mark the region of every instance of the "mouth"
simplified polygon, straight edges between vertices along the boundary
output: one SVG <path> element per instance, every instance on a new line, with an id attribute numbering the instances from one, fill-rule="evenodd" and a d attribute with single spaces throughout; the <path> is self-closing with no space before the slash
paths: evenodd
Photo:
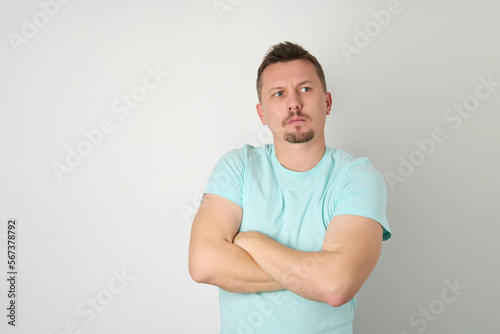
<path id="1" fill-rule="evenodd" d="M 303 118 L 297 117 L 293 118 L 286 124 L 297 124 L 303 122 L 307 121 Z"/>

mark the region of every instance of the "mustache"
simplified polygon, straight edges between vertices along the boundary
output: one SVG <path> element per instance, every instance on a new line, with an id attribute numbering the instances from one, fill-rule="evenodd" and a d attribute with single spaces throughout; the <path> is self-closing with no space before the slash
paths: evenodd
<path id="1" fill-rule="evenodd" d="M 283 121 L 282 123 L 282 127 L 285 127 L 288 123 L 289 121 L 295 117 L 300 117 L 305 119 L 309 121 L 311 121 L 311 117 L 308 115 L 300 111 L 296 111 L 298 112 L 293 112 L 288 115 Z"/>

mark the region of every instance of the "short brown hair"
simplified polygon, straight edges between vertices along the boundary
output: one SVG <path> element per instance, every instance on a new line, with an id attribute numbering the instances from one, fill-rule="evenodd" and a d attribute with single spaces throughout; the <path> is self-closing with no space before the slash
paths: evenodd
<path id="1" fill-rule="evenodd" d="M 285 42 L 274 45 L 269 49 L 258 70 L 256 84 L 259 101 L 261 103 L 262 74 L 265 68 L 270 65 L 275 63 L 292 61 L 293 60 L 305 59 L 311 61 L 315 66 L 325 92 L 327 91 L 325 76 L 322 67 L 315 57 L 312 55 L 300 45 L 285 41 Z"/>

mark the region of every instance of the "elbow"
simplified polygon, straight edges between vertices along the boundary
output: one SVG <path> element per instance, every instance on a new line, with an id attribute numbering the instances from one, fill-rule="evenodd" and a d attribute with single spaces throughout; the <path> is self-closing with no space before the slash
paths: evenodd
<path id="1" fill-rule="evenodd" d="M 209 283 L 210 279 L 210 275 L 206 268 L 207 267 L 202 264 L 203 260 L 199 260 L 193 259 L 190 258 L 188 267 L 189 273 L 191 277 L 195 282 L 200 283 Z"/>
<path id="2" fill-rule="evenodd" d="M 189 273 L 192 279 L 197 283 L 206 283 L 207 279 L 206 275 L 204 273 L 201 269 L 190 262 L 188 267 Z"/>
<path id="3" fill-rule="evenodd" d="M 326 303 L 333 307 L 339 307 L 345 304 L 354 298 L 356 291 L 352 287 L 348 285 L 343 285 L 345 286 L 341 286 L 330 288 L 325 291 L 322 299 Z"/>
<path id="4" fill-rule="evenodd" d="M 210 260 L 214 258 L 213 253 L 208 249 L 200 249 L 194 251 L 189 254 L 189 260 L 188 267 L 189 273 L 192 279 L 197 283 L 214 284 L 213 278 L 216 276 L 215 269 L 217 267 L 213 261 Z"/>
<path id="5" fill-rule="evenodd" d="M 353 297 L 348 297 L 345 295 L 336 294 L 334 295 L 329 295 L 325 297 L 325 302 L 331 306 L 334 307 L 339 307 L 345 304 L 351 300 L 352 298 Z"/>
<path id="6" fill-rule="evenodd" d="M 217 285 L 220 281 L 219 277 L 221 277 L 220 269 L 221 265 L 219 260 L 221 252 L 220 247 L 208 245 L 210 246 L 197 247 L 193 246 L 190 249 L 188 259 L 188 268 L 190 276 L 195 282 L 213 285 Z"/>

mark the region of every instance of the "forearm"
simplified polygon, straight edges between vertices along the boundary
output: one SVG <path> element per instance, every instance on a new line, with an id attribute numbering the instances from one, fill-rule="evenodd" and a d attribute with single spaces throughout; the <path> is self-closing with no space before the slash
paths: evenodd
<path id="1" fill-rule="evenodd" d="M 267 274 L 246 251 L 230 242 L 225 240 L 215 243 L 211 243 L 211 245 L 197 251 L 198 258 L 189 262 L 198 268 L 192 268 L 198 273 L 197 278 L 193 277 L 197 282 L 214 285 L 230 292 L 245 293 L 253 293 L 280 290 L 284 288 Z"/>
<path id="2" fill-rule="evenodd" d="M 337 275 L 335 266 L 328 265 L 337 254 L 327 251 L 307 252 L 295 250 L 285 246 L 271 238 L 259 233 L 252 232 L 247 238 L 238 239 L 234 242 L 248 252 L 259 266 L 271 277 L 283 287 L 305 298 L 316 301 L 325 302 L 332 304 L 332 296 L 337 293 L 343 282 L 336 282 L 334 278 L 342 275 Z"/>
<path id="3" fill-rule="evenodd" d="M 231 292 L 248 293 L 271 291 L 283 289 L 280 285 L 261 269 L 247 252 L 233 244 L 233 240 L 238 231 L 242 218 L 242 208 L 229 200 L 212 194 L 205 195 L 193 222 L 189 251 L 189 273 L 196 282 L 214 285 Z"/>

